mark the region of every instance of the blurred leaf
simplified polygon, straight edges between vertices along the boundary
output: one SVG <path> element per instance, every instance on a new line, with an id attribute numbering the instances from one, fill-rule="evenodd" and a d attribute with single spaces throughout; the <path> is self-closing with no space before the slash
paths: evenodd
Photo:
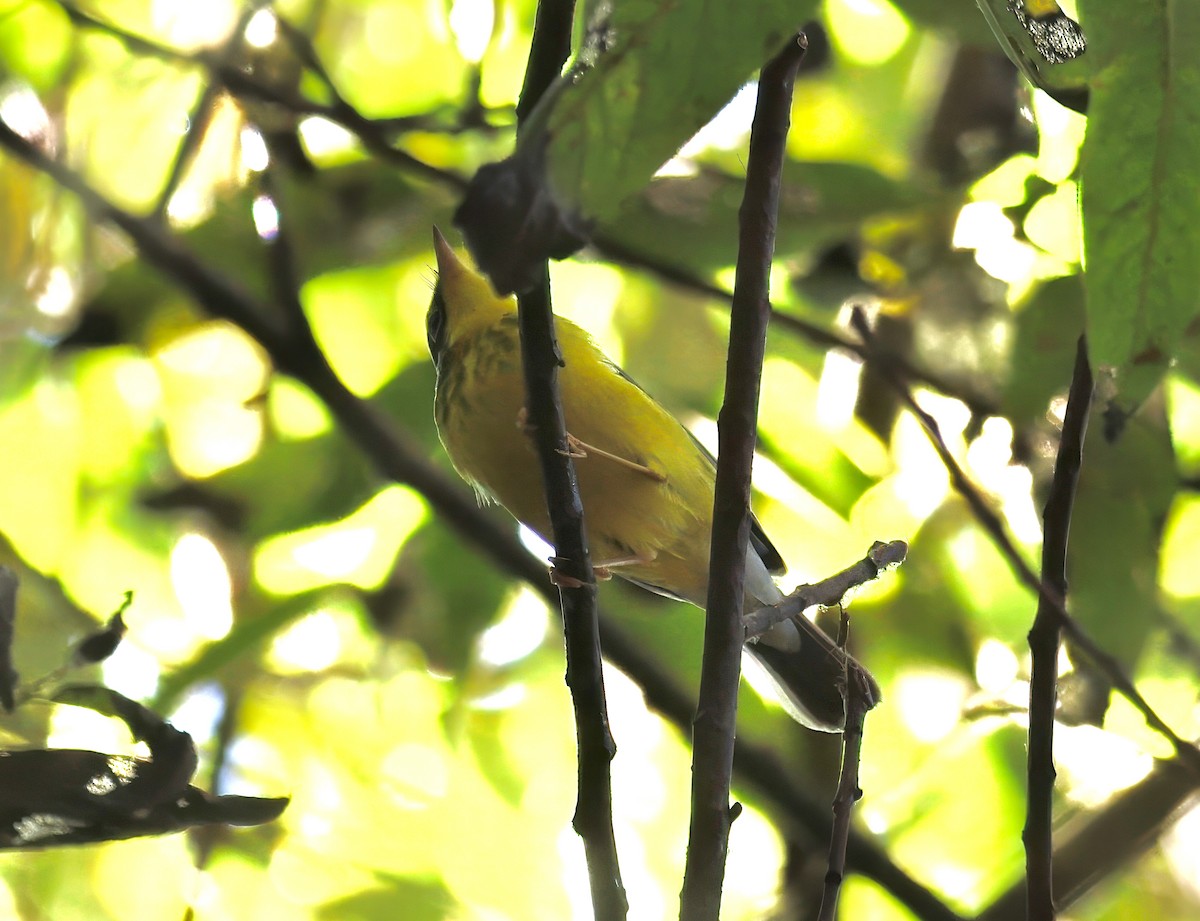
<path id="1" fill-rule="evenodd" d="M 895 0 L 889 0 L 913 22 L 941 33 L 950 32 L 962 42 L 991 46 L 995 41 L 995 37 L 974 0 Z"/>
<path id="2" fill-rule="evenodd" d="M 1080 276 L 1067 276 L 1044 282 L 1020 308 L 1016 321 L 1016 336 L 1012 349 L 1007 384 L 1003 399 L 1006 413 L 1015 419 L 1036 424 L 1044 419 L 1053 398 L 1065 394 L 1069 383 L 1077 343 L 1085 325 L 1083 284 Z"/>
<path id="3" fill-rule="evenodd" d="M 324 522 L 299 530 L 265 539 L 255 549 L 253 556 L 254 579 L 270 594 L 285 595 L 330 585 L 347 584 L 370 590 L 382 585 L 392 568 L 397 552 L 420 527 L 427 517 L 427 507 L 418 494 L 408 487 L 394 483 L 385 486 L 349 514 L 335 521 Z"/>
<path id="4" fill-rule="evenodd" d="M 703 277 L 735 264 L 737 215 L 743 193 L 743 178 L 709 169 L 689 178 L 659 178 L 622 202 L 618 212 L 602 224 L 603 233 L 646 258 L 687 269 Z M 792 162 L 785 164 L 776 249 L 778 258 L 794 258 L 823 245 L 853 237 L 862 221 L 879 214 L 912 208 L 928 199 L 916 187 L 888 178 L 868 167 L 850 163 Z"/>
<path id="5" fill-rule="evenodd" d="M 418 594 L 404 599 L 403 606 L 384 617 L 402 616 L 400 625 L 404 634 L 418 642 L 436 667 L 460 674 L 476 656 L 478 636 L 495 620 L 512 588 L 512 581 L 476 554 L 464 553 L 461 540 L 440 523 L 432 522 L 415 534 L 410 546 L 415 551 L 411 556 L 406 553 L 402 563 L 404 572 L 419 573 Z"/>
<path id="6" fill-rule="evenodd" d="M 1160 572 L 1159 548 L 1168 511 L 1175 491 L 1175 460 L 1160 404 L 1146 406 L 1115 443 L 1108 442 L 1100 426 L 1090 426 L 1072 520 L 1068 554 L 1069 604 L 1072 613 L 1094 641 L 1121 664 L 1126 674 L 1132 674 L 1149 637 L 1157 626 L 1155 586 Z M 1109 684 L 1089 662 L 1077 663 L 1077 670 L 1087 675 L 1096 692 L 1080 695 L 1080 705 L 1069 715 L 1077 720 L 1100 723 L 1108 702 Z"/>
<path id="7" fill-rule="evenodd" d="M 359 268 L 327 273 L 309 282 L 303 291 L 306 308 L 316 339 L 335 370 L 351 390 L 360 395 L 370 395 L 395 375 L 402 362 L 400 334 L 401 317 L 395 306 L 399 273 L 390 266 L 386 268 Z"/>
<path id="8" fill-rule="evenodd" d="M 174 708 L 182 694 L 192 686 L 211 679 L 224 679 L 224 672 L 240 659 L 247 658 L 259 652 L 270 640 L 316 607 L 327 590 L 300 593 L 283 599 L 247 599 L 237 622 L 227 635 L 203 648 L 193 660 L 171 671 L 159 684 L 153 706 L 160 710 L 169 711 Z"/>
<path id="9" fill-rule="evenodd" d="M 204 481 L 203 488 L 216 494 L 220 502 L 235 502 L 244 532 L 250 539 L 260 539 L 274 534 L 291 532 L 348 514 L 371 494 L 373 484 L 368 466 L 358 454 L 348 451 L 344 434 L 336 430 L 313 438 L 286 440 L 268 439 L 249 461 L 221 472 Z"/>
<path id="10" fill-rule="evenodd" d="M 519 765 L 506 750 L 507 741 L 499 717 L 494 714 L 483 713 L 474 715 L 467 723 L 468 738 L 483 775 L 501 797 L 512 806 L 518 807 L 527 787 L 526 779 L 519 769 Z"/>
<path id="11" fill-rule="evenodd" d="M 339 89 L 364 113 L 377 117 L 416 113 L 456 99 L 466 79 L 465 66 L 455 51 L 445 17 L 449 7 L 428 7 L 416 0 L 403 0 L 392 3 L 345 3 L 329 5 L 318 19 L 320 24 L 313 43 Z M 343 53 L 348 44 L 356 49 L 354 54 Z"/>
<path id="12" fill-rule="evenodd" d="M 1019 836 L 1024 813 L 1020 733 L 1014 725 L 988 735 L 980 746 L 945 746 L 938 757 L 927 760 L 917 773 L 908 775 L 918 781 L 908 786 L 910 794 L 888 804 L 896 820 L 905 824 L 895 834 L 893 852 L 898 855 L 919 854 L 963 875 L 960 897 L 968 906 L 986 905 L 986 899 L 998 893 L 1014 873 L 1015 863 L 1021 852 Z M 964 797 L 947 796 L 945 792 L 964 776 L 971 778 L 972 796 Z M 942 830 L 948 827 L 972 828 L 970 835 L 946 836 Z"/>
<path id="13" fill-rule="evenodd" d="M 1087 280 L 1090 354 L 1094 365 L 1117 368 L 1123 407 L 1139 406 L 1168 364 L 1179 337 L 1200 308 L 1200 228 L 1195 224 L 1193 203 L 1200 198 L 1200 179 L 1193 165 L 1200 159 L 1200 61 L 1187 50 L 1200 44 L 1200 8 L 1194 4 L 1150 4 L 1134 16 L 1123 6 L 1091 0 L 1080 3 L 1095 66 L 1087 132 L 1080 157 L 1082 206 Z M 1140 378 L 1135 389 L 1122 379 L 1122 371 L 1139 367 L 1158 371 Z"/>
<path id="14" fill-rule="evenodd" d="M 396 918 L 398 908 L 402 907 L 402 915 L 405 921 L 441 921 L 461 916 L 462 908 L 442 880 L 395 876 L 379 874 L 381 878 L 378 886 L 326 904 L 319 911 L 316 917 L 333 921 L 384 921 Z"/>
<path id="15" fill-rule="evenodd" d="M 68 64 L 73 35 L 67 15 L 52 2 L 21 2 L 0 5 L 0 79 L 15 74 L 39 88 L 51 87 L 59 80 Z"/>
<path id="16" fill-rule="evenodd" d="M 337 269 L 420 255 L 428 257 L 427 228 L 420 235 L 408 232 L 410 226 L 429 228 L 451 206 L 450 194 L 434 189 L 429 197 L 416 197 L 413 182 L 398 171 L 374 168 L 369 164 L 354 163 L 323 170 L 320 185 L 283 179 L 276 203 L 292 241 L 303 281 Z M 220 254 L 220 268 L 256 297 L 267 299 L 270 288 L 265 247 L 256 235 L 250 213 L 258 190 L 246 187 L 227 194 L 216 201 L 212 214 L 182 235 L 187 245 L 200 254 Z M 140 333 L 149 321 L 163 319 L 145 309 L 150 304 L 179 304 L 180 294 L 163 276 L 132 260 L 108 274 L 92 308 L 116 317 L 121 328 Z"/>

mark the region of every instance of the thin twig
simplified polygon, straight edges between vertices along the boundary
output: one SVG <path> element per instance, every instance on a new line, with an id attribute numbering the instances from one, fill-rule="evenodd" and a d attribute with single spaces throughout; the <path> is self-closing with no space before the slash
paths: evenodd
<path id="1" fill-rule="evenodd" d="M 165 218 L 169 204 L 201 144 L 215 112 L 215 105 L 223 90 L 219 84 L 207 82 L 189 116 L 188 127 L 183 136 L 153 210 L 154 216 L 160 220 Z M 245 29 L 255 10 L 248 6 L 242 13 L 218 53 L 227 63 L 242 46 Z"/>
<path id="2" fill-rule="evenodd" d="M 1027 815 L 1023 836 L 1026 851 L 1027 917 L 1032 921 L 1051 921 L 1055 916 L 1052 881 L 1052 832 L 1054 780 L 1053 744 L 1057 697 L 1057 676 L 1060 627 L 1047 592 L 1040 592 L 1034 622 L 1028 637 L 1032 657 L 1027 764 Z M 1042 584 L 1053 588 L 1056 598 L 1067 598 L 1067 557 L 1069 533 L 1093 391 L 1093 380 L 1087 356 L 1086 338 L 1080 336 L 1052 483 L 1043 514 Z"/>
<path id="3" fill-rule="evenodd" d="M 808 44 L 802 33 L 792 38 L 784 49 L 762 68 L 748 156 L 745 192 L 739 215 L 739 241 L 724 400 L 718 421 L 719 439 L 704 647 L 698 707 L 693 725 L 693 769 L 691 821 L 680 914 L 682 921 L 715 921 L 719 918 L 729 831 L 738 809 L 729 805 L 733 761 L 737 699 L 744 634 L 741 622 L 744 570 L 750 532 L 750 484 L 757 425 L 758 400 L 769 318 L 769 277 L 774 248 L 780 184 L 795 76 Z"/>
<path id="4" fill-rule="evenodd" d="M 1200 750 L 1177 734 L 1155 711 L 1126 674 L 1118 661 L 1099 647 L 1067 611 L 1062 596 L 1051 586 L 1045 585 L 1021 555 L 1005 526 L 982 493 L 971 481 L 954 458 L 941 435 L 936 420 L 920 407 L 908 386 L 888 364 L 884 363 L 881 369 L 900 399 L 918 420 L 950 476 L 952 484 L 1021 582 L 1040 597 L 1045 597 L 1049 611 L 1058 623 L 1060 629 L 1078 651 L 1090 659 L 1112 684 L 1138 711 L 1150 727 L 1169 741 L 1181 761 L 1200 774 Z M 873 342 L 873 336 L 863 310 L 855 309 L 850 322 L 869 347 Z"/>
<path id="5" fill-rule="evenodd" d="M 221 87 L 210 83 L 205 85 L 199 98 L 188 117 L 188 126 L 174 157 L 169 171 L 152 212 L 159 221 L 164 220 L 172 198 L 179 187 L 185 172 L 192 162 L 201 145 L 211 123 L 216 103 L 221 93 Z"/>
<path id="6" fill-rule="evenodd" d="M 18 676 L 13 663 L 12 647 L 15 634 L 16 612 L 16 601 L 18 586 L 17 574 L 7 566 L 0 565 L 0 705 L 6 713 L 11 713 L 15 706 L 15 694 L 18 681 Z"/>
<path id="7" fill-rule="evenodd" d="M 453 172 L 433 166 L 393 146 L 387 136 L 386 123 L 376 122 L 363 115 L 334 91 L 331 82 L 327 84 L 334 101 L 330 104 L 320 103 L 306 98 L 294 90 L 267 83 L 224 60 L 220 54 L 204 50 L 187 53 L 142 36 L 91 15 L 66 0 L 53 0 L 76 26 L 97 31 L 117 39 L 131 52 L 180 65 L 206 69 L 213 80 L 236 95 L 277 105 L 296 115 L 313 115 L 323 117 L 353 133 L 367 149 L 385 162 L 403 169 L 426 180 L 449 186 L 460 191 L 465 187 L 465 179 Z"/>
<path id="8" fill-rule="evenodd" d="M 743 617 L 744 640 L 748 641 L 760 636 L 777 623 L 799 616 L 804 611 L 814 606 L 829 607 L 842 604 L 851 592 L 901 564 L 907 555 L 908 546 L 904 541 L 895 540 L 885 543 L 876 541 L 865 557 L 851 566 L 819 582 L 800 586 L 780 602 L 751 611 Z"/>
<path id="9" fill-rule="evenodd" d="M 846 721 L 842 739 L 842 761 L 839 782 L 833 802 L 833 826 L 830 838 L 828 864 L 817 921 L 835 921 L 841 888 L 846 872 L 846 858 L 854 804 L 861 798 L 862 792 L 859 786 L 859 769 L 863 734 L 866 714 L 873 705 L 861 683 L 853 680 L 848 673 L 845 690 Z M 848 638 L 849 617 L 843 608 L 839 636 L 839 646 L 844 647 Z"/>

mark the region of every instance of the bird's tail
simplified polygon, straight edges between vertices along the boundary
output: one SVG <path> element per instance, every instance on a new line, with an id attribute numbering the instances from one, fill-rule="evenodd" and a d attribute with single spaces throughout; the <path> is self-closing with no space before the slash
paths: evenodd
<path id="1" fill-rule="evenodd" d="M 747 645 L 748 659 L 766 673 L 777 689 L 780 702 L 793 718 L 812 729 L 830 732 L 841 731 L 845 724 L 843 689 L 847 681 L 853 682 L 868 696 L 870 707 L 881 698 L 880 688 L 867 669 L 846 653 L 820 628 L 801 614 L 775 625 L 757 640 Z M 782 600 L 783 596 L 752 547 L 747 560 L 745 589 L 747 610 Z"/>

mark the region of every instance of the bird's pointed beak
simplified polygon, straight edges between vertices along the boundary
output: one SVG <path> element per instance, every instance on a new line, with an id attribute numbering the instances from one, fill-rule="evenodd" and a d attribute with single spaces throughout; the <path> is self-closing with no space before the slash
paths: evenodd
<path id="1" fill-rule="evenodd" d="M 438 274 L 442 279 L 459 274 L 463 271 L 463 264 L 436 225 L 432 231 Z"/>

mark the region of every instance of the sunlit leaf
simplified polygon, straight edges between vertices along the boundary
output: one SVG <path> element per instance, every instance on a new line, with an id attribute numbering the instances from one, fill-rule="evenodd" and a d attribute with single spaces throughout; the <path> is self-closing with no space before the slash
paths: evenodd
<path id="1" fill-rule="evenodd" d="M 1087 279 L 1090 354 L 1095 363 L 1123 370 L 1148 364 L 1162 371 L 1176 348 L 1176 341 L 1197 312 L 1200 286 L 1200 237 L 1191 203 L 1200 198 L 1200 181 L 1193 166 L 1200 156 L 1200 64 L 1186 49 L 1200 42 L 1200 8 L 1186 3 L 1153 3 L 1131 16 L 1126 8 L 1105 3 L 1081 3 L 1095 66 L 1087 136 L 1081 156 L 1081 199 Z M 1140 404 L 1155 381 L 1141 378 L 1135 390 L 1122 385 L 1121 402 L 1128 407 Z"/>
<path id="2" fill-rule="evenodd" d="M 1160 571 L 1159 549 L 1162 531 L 1174 490 L 1175 461 L 1160 408 L 1145 408 L 1115 443 L 1108 443 L 1099 424 L 1090 430 L 1071 526 L 1071 543 L 1068 559 L 1072 611 L 1098 645 L 1110 653 L 1131 673 L 1154 629 L 1152 588 Z M 1077 719 L 1098 720 L 1107 703 L 1108 684 L 1086 660 L 1078 665 L 1097 686 L 1089 705 L 1082 705 L 1071 715 Z M 1128 473 L 1136 469 L 1139 475 L 1131 481 Z"/>
<path id="3" fill-rule="evenodd" d="M 72 34 L 67 15 L 53 3 L 28 2 L 0 4 L 0 59 L 5 65 L 4 69 L 40 88 L 52 86 L 60 77 L 67 64 Z"/>
<path id="4" fill-rule="evenodd" d="M 1016 418 L 1033 421 L 1044 417 L 1054 397 L 1065 395 L 1070 379 L 1078 338 L 1083 333 L 1085 321 L 1082 279 L 1077 275 L 1052 280 L 1039 287 L 1030 299 L 1022 305 L 1016 319 L 1016 337 L 1011 353 L 1011 368 L 1004 397 L 1006 409 Z"/>
<path id="5" fill-rule="evenodd" d="M 455 220 L 464 230 L 476 259 L 503 292 L 524 288 L 529 260 L 567 256 L 583 244 L 588 224 L 611 217 L 624 200 L 650 180 L 655 171 L 732 97 L 738 88 L 796 32 L 805 15 L 804 7 L 783 3 L 760 4 L 754 17 L 692 0 L 681 4 L 641 0 L 603 9 L 589 27 L 574 70 L 545 92 L 524 130 L 518 151 L 511 159 L 479 172 Z M 513 234 L 519 227 L 524 244 L 537 252 L 512 252 Z"/>

